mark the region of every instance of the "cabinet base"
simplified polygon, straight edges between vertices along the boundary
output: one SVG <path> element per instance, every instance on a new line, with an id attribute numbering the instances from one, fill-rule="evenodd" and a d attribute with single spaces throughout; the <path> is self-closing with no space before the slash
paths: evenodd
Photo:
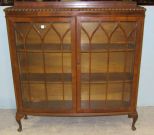
<path id="1" fill-rule="evenodd" d="M 19 132 L 23 131 L 22 130 L 22 125 L 21 120 L 22 118 L 27 119 L 28 119 L 27 115 L 26 114 L 22 114 L 17 112 L 16 115 L 16 120 L 19 126 L 20 127 L 16 130 Z M 138 120 L 138 113 L 136 112 L 137 113 L 129 114 L 128 113 L 128 118 L 132 118 L 133 119 L 131 128 L 134 132 L 136 129 L 135 125 L 137 120 Z M 101 115 L 100 114 L 100 116 L 101 116 Z"/>

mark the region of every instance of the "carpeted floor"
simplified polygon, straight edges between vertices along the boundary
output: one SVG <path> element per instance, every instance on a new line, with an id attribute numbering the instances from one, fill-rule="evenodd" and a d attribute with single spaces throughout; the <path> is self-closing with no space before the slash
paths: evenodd
<path id="1" fill-rule="evenodd" d="M 109 116 L 93 117 L 46 117 L 28 116 L 28 120 L 22 120 L 23 130 L 21 133 L 17 132 L 17 128 L 18 126 L 16 122 L 14 117 L 15 115 L 15 110 L 0 110 L 0 135 L 53 135 L 154 135 L 154 107 L 140 107 L 139 109 L 138 107 L 139 118 L 136 124 L 137 129 L 136 131 L 132 131 L 131 129 L 131 125 L 132 119 L 128 119 L 127 116 L 113 116 L 107 117 Z"/>

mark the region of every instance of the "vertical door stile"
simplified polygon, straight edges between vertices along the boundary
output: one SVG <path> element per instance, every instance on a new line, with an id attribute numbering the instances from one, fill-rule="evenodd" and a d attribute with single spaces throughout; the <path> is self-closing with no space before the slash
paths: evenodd
<path id="1" fill-rule="evenodd" d="M 137 53 L 134 53 L 138 50 L 136 49 L 137 45 L 137 40 L 136 42 L 138 33 L 139 30 L 138 27 L 138 23 L 136 21 L 136 24 L 133 30 L 129 35 L 128 37 L 130 38 L 135 31 L 135 34 L 136 38 L 133 45 L 135 45 L 133 52 L 133 56 L 134 58 L 131 63 L 131 65 L 134 65 L 135 63 L 135 54 Z M 131 89 L 130 93 L 130 97 L 133 97 L 134 86 L 133 88 L 134 84 L 134 74 L 133 76 L 133 81 L 132 79 L 130 88 Z M 134 73 L 134 69 L 135 68 L 131 67 L 130 72 L 132 72 L 133 75 Z M 129 101 L 130 107 L 130 109 L 132 105 L 133 107 L 132 100 Z M 137 29 L 138 29 L 138 30 L 137 31 Z"/>
<path id="2" fill-rule="evenodd" d="M 91 45 L 91 41 L 92 37 L 90 38 L 89 36 L 89 73 L 88 77 L 89 77 L 88 83 L 89 87 L 89 95 L 88 93 L 89 97 L 89 100 L 88 98 L 89 102 L 89 106 L 88 107 L 90 112 L 91 108 L 91 62 L 92 56 L 92 52 L 91 48 L 92 50 Z"/>
<path id="3" fill-rule="evenodd" d="M 139 75 L 140 71 L 139 67 L 140 69 L 141 57 L 142 47 L 143 33 L 144 23 L 143 18 L 138 18 L 137 23 L 136 42 L 135 40 L 136 45 L 135 52 L 134 56 L 135 56 L 134 62 L 133 79 L 133 83 L 132 87 L 133 91 L 131 94 L 131 95 L 133 98 L 131 100 L 131 108 L 132 106 L 131 110 L 132 109 L 131 111 L 136 111 L 137 101 L 138 91 L 138 87 Z"/>
<path id="4" fill-rule="evenodd" d="M 77 53 L 78 47 L 78 43 L 77 36 L 78 38 L 77 32 L 78 34 L 77 25 L 77 17 L 73 17 L 72 19 L 71 17 L 70 31 L 71 29 L 71 40 L 72 46 L 71 50 L 72 54 L 72 91 L 73 103 L 72 108 L 73 106 L 73 112 L 77 113 L 78 109 L 77 111 L 78 106 L 77 108 L 78 105 L 77 100 L 78 102 L 77 96 L 78 98 L 78 93 L 77 80 L 78 82 L 77 77 L 77 61 L 78 51 Z"/>

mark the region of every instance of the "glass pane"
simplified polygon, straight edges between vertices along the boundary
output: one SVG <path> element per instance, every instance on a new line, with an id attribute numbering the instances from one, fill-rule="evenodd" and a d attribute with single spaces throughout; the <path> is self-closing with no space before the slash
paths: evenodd
<path id="1" fill-rule="evenodd" d="M 61 53 L 47 53 L 45 54 L 45 58 L 46 72 L 49 73 L 62 73 L 62 58 Z"/>
<path id="2" fill-rule="evenodd" d="M 97 110 L 102 110 L 106 109 L 108 110 L 113 109 L 117 109 L 121 108 L 125 109 L 129 107 L 131 95 L 133 79 L 133 68 L 136 44 L 136 22 L 104 22 L 100 20 L 99 22 L 95 21 L 87 21 L 81 22 L 81 45 L 80 47 L 81 51 L 80 55 L 81 55 L 81 96 L 81 100 L 80 104 L 81 110 L 86 110 L 90 111 Z"/>
<path id="3" fill-rule="evenodd" d="M 91 84 L 91 93 L 90 91 L 91 97 L 91 108 L 94 109 L 102 109 L 105 107 L 103 105 L 106 103 L 104 102 L 106 99 L 106 84 Z"/>
<path id="4" fill-rule="evenodd" d="M 130 82 L 128 82 L 124 84 L 123 98 L 123 101 L 126 103 L 130 103 L 131 98 L 130 100 L 131 96 L 132 83 Z"/>
<path id="5" fill-rule="evenodd" d="M 32 52 L 42 52 L 42 48 L 45 52 L 61 52 L 59 51 L 67 52 L 71 52 L 71 39 L 70 24 L 66 23 L 31 23 L 33 24 L 27 23 L 18 23 L 18 25 L 15 25 L 16 39 L 16 40 L 17 49 L 20 51 L 28 50 Z M 42 43 L 43 41 L 43 45 Z"/>
<path id="6" fill-rule="evenodd" d="M 91 53 L 91 72 L 94 73 L 102 73 L 107 72 L 107 53 Z"/>
<path id="7" fill-rule="evenodd" d="M 122 94 L 123 84 L 121 83 L 111 83 L 108 85 L 108 89 L 107 98 L 108 102 L 111 101 L 118 101 L 122 100 Z"/>
<path id="8" fill-rule="evenodd" d="M 111 54 L 110 52 L 109 61 L 109 72 L 114 72 L 112 73 L 119 72 L 123 72 L 124 71 L 125 61 L 125 52 L 112 52 Z"/>
<path id="9" fill-rule="evenodd" d="M 72 92 L 72 61 L 71 56 L 72 58 L 71 47 L 71 35 L 70 24 L 65 22 L 54 22 L 52 23 L 16 23 L 15 26 L 16 43 L 18 59 L 20 70 L 21 91 L 22 91 L 23 104 L 25 108 L 38 109 L 42 109 L 48 111 L 71 111 L 73 106 L 72 99 L 73 101 Z"/>
<path id="10" fill-rule="evenodd" d="M 81 108 L 84 109 L 88 109 L 89 107 L 89 84 L 81 84 Z"/>
<path id="11" fill-rule="evenodd" d="M 45 101 L 45 88 L 44 84 L 30 84 L 30 89 L 32 90 L 31 93 L 31 101 L 34 102 L 38 102 Z"/>

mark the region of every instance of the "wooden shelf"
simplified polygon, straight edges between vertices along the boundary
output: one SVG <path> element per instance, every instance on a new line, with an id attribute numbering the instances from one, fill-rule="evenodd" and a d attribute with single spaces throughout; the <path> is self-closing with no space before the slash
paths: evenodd
<path id="1" fill-rule="evenodd" d="M 98 109 L 109 110 L 121 108 L 127 108 L 129 106 L 129 102 L 125 101 L 113 100 L 103 101 L 105 100 L 92 100 L 89 102 L 88 100 L 81 100 L 81 111 L 82 109 L 86 110 L 84 109 L 89 109 L 93 110 Z M 70 100 L 55 100 L 51 101 L 47 101 L 31 102 L 24 102 L 24 107 L 30 109 L 52 109 L 52 111 L 60 110 L 64 109 L 67 110 L 72 108 L 72 101 Z M 90 103 L 90 106 L 89 104 Z"/>
<path id="2" fill-rule="evenodd" d="M 123 51 L 121 52 L 126 51 L 134 51 L 135 49 L 135 45 L 133 44 L 127 44 L 115 43 L 112 43 L 108 44 L 91 44 L 91 52 L 107 52 L 109 50 L 111 52 L 119 52 Z M 85 52 L 89 53 L 90 49 L 90 45 L 88 44 L 81 44 L 81 52 Z"/>
<path id="3" fill-rule="evenodd" d="M 62 44 L 64 45 L 56 44 L 29 44 L 25 45 L 27 47 L 25 48 L 24 49 L 24 45 L 18 45 L 17 48 L 17 52 L 23 52 L 28 51 L 26 52 L 42 53 L 44 51 L 45 53 L 56 52 L 63 52 L 61 51 L 66 52 L 70 52 L 71 54 L 71 44 Z"/>
<path id="4" fill-rule="evenodd" d="M 106 81 L 115 82 L 131 81 L 132 81 L 133 77 L 133 75 L 129 73 L 107 73 L 109 74 L 105 73 L 91 73 L 91 75 L 87 73 L 82 73 L 81 76 L 81 82 L 84 83 L 89 83 L 90 80 L 90 83 L 106 83 Z"/>
<path id="5" fill-rule="evenodd" d="M 64 74 L 60 73 L 46 73 L 48 74 L 40 73 L 32 73 L 28 74 L 24 73 L 26 74 L 22 74 L 20 79 L 22 80 L 20 81 L 24 81 L 37 82 L 42 82 L 46 80 L 46 82 L 64 82 L 62 81 L 67 82 L 71 82 L 72 80 L 72 74 L 70 73 L 62 73 Z"/>
<path id="6" fill-rule="evenodd" d="M 24 102 L 24 107 L 30 109 L 30 108 L 33 109 L 52 109 L 54 111 L 55 110 L 59 110 L 64 109 L 62 110 L 66 109 L 64 110 L 72 109 L 72 101 L 70 100 L 63 100 L 65 101 L 61 100 L 52 100 L 54 101 L 49 101 L 35 102 Z"/>
<path id="7" fill-rule="evenodd" d="M 133 77 L 134 76 L 129 73 L 108 73 L 110 74 L 104 73 L 91 73 L 91 75 L 87 73 L 82 73 L 81 76 L 81 83 L 89 83 L 89 79 L 90 81 L 92 83 L 106 83 L 106 81 L 115 82 L 132 81 Z M 42 82 L 46 80 L 47 83 L 52 82 L 71 82 L 72 80 L 72 74 L 70 73 L 63 73 L 65 74 L 57 73 L 46 73 L 48 74 L 40 73 L 32 73 L 28 74 L 24 73 L 26 74 L 21 74 L 21 78 L 20 76 L 21 81 L 39 82 Z M 88 78 L 92 78 L 90 79 Z"/>
<path id="8" fill-rule="evenodd" d="M 125 101 L 115 100 L 106 100 L 108 101 L 100 100 L 95 101 L 97 100 L 91 100 L 90 102 L 87 100 L 81 100 L 81 109 L 89 109 L 90 106 L 90 109 L 99 109 L 108 110 L 120 108 L 127 108 L 129 106 L 129 102 Z"/>
<path id="9" fill-rule="evenodd" d="M 20 52 L 25 52 L 26 49 L 27 52 L 42 53 L 44 51 L 45 53 L 56 52 L 62 52 L 63 50 L 64 54 L 66 52 L 71 52 L 71 44 L 63 44 L 62 46 L 59 44 L 42 44 L 44 45 L 40 44 L 28 44 L 27 44 L 25 49 L 24 46 L 25 45 L 18 45 L 17 47 L 17 51 Z M 109 50 L 111 52 L 128 51 L 134 51 L 135 49 L 135 45 L 133 44 L 129 44 L 115 43 L 111 43 L 109 44 L 91 44 L 91 52 L 107 52 Z M 89 54 L 90 46 L 89 44 L 88 44 L 81 44 L 81 52 L 86 52 L 84 53 L 88 52 Z"/>

